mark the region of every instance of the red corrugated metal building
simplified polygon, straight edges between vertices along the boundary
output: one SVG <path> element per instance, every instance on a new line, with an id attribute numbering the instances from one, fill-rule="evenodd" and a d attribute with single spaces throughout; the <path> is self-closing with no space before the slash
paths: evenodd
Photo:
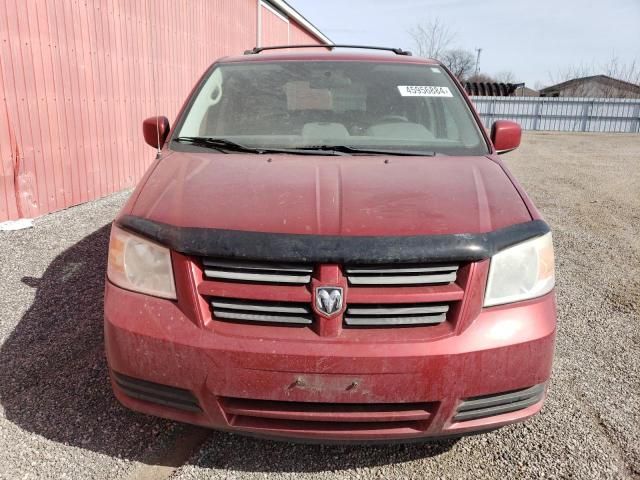
<path id="1" fill-rule="evenodd" d="M 284 1 L 239 0 L 6 0 L 0 3 L 0 96 L 3 100 L 0 113 L 0 221 L 34 217 L 100 197 L 133 186 L 153 159 L 155 153 L 142 142 L 141 120 L 157 113 L 173 118 L 195 82 L 211 62 L 222 55 L 237 54 L 254 46 L 309 43 L 329 43 L 329 39 Z"/>

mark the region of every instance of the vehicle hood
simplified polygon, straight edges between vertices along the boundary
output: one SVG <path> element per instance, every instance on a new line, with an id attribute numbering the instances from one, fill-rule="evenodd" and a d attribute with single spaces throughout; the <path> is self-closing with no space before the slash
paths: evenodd
<path id="1" fill-rule="evenodd" d="M 160 161 L 141 189 L 129 214 L 174 226 L 225 229 L 258 232 L 331 235 L 377 236 L 420 235 L 486 232 L 514 224 L 530 221 L 531 216 L 514 185 L 499 164 L 486 157 L 315 156 L 230 154 L 174 152 Z"/>

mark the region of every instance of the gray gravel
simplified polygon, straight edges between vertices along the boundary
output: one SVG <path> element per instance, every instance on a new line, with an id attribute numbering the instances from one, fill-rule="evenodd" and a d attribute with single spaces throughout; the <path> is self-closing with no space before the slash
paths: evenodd
<path id="1" fill-rule="evenodd" d="M 132 413 L 121 407 L 113 398 L 108 380 L 103 350 L 102 315 L 102 293 L 110 222 L 128 196 L 124 193 L 41 218 L 28 230 L 0 233 L 0 276 L 2 288 L 0 297 L 0 479 L 30 478 L 118 478 L 141 462 L 158 459 L 162 450 L 189 427 Z"/>
<path id="2" fill-rule="evenodd" d="M 640 137 L 620 135 L 526 134 L 521 149 L 509 155 L 507 161 L 554 229 L 558 269 L 559 335 L 550 394 L 542 414 L 526 423 L 481 436 L 442 443 L 379 447 L 307 446 L 256 440 L 212 431 L 207 441 L 171 478 L 454 478 L 640 478 L 640 167 Z M 161 472 L 154 465 L 172 465 L 171 455 L 181 443 L 200 434 L 198 429 L 132 413 L 119 406 L 110 393 L 102 347 L 102 285 L 109 222 L 127 196 L 121 194 L 39 219 L 34 229 L 0 234 L 0 277 L 2 288 L 0 295 L 0 478 L 152 478 Z M 170 467 L 161 471 L 165 476 L 174 470 Z"/>

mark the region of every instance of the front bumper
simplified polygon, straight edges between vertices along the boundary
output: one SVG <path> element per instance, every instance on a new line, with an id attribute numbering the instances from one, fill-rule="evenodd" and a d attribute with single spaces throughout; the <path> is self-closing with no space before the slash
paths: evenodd
<path id="1" fill-rule="evenodd" d="M 540 411 L 544 398 L 544 392 L 523 408 L 486 417 L 458 421 L 454 418 L 464 400 L 526 389 L 546 383 L 550 376 L 556 330 L 556 307 L 553 293 L 535 300 L 483 310 L 461 334 L 427 341 L 347 342 L 338 338 L 320 337 L 315 341 L 251 338 L 203 329 L 190 320 L 176 303 L 123 290 L 107 282 L 105 297 L 105 337 L 107 357 L 112 373 L 190 392 L 199 408 L 186 409 L 133 397 L 116 380 L 112 382 L 116 397 L 127 407 L 145 413 L 213 428 L 266 436 L 314 441 L 357 441 L 413 439 L 455 436 L 491 429 L 526 419 Z"/>

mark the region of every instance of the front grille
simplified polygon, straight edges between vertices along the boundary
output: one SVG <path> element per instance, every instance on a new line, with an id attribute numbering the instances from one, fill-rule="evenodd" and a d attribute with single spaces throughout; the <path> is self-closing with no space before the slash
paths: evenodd
<path id="1" fill-rule="evenodd" d="M 208 306 L 204 321 L 212 320 L 211 327 L 231 332 L 231 324 L 236 323 L 244 335 L 270 335 L 265 331 L 257 332 L 256 325 L 287 326 L 307 326 L 290 332 L 295 338 L 309 339 L 311 335 L 379 339 L 384 328 L 398 328 L 397 340 L 411 334 L 403 331 L 412 328 L 423 338 L 450 333 L 457 324 L 460 308 L 469 281 L 470 264 L 459 265 L 451 263 L 378 265 L 289 263 L 222 259 L 201 256 L 196 264 L 202 273 L 197 289 Z M 343 286 L 345 312 L 327 318 L 318 312 L 315 299 L 316 289 L 325 286 Z M 272 329 L 274 339 L 285 333 L 283 329 Z"/>
<path id="2" fill-rule="evenodd" d="M 345 312 L 344 320 L 346 325 L 351 326 L 369 326 L 436 325 L 442 323 L 446 320 L 446 314 L 450 307 L 445 304 L 430 304 L 377 305 L 350 305 Z"/>
<path id="3" fill-rule="evenodd" d="M 456 281 L 458 265 L 410 266 L 401 266 L 346 266 L 345 271 L 349 284 L 356 286 L 362 285 L 389 286 L 418 285 L 425 285 L 448 284 Z"/>
<path id="4" fill-rule="evenodd" d="M 310 306 L 304 304 L 300 304 L 287 302 L 272 302 L 245 300 L 240 300 L 228 298 L 212 298 L 211 303 L 214 316 L 218 319 L 225 319 L 250 322 L 271 323 L 290 324 L 307 325 L 312 323 L 312 315 Z"/>
<path id="5" fill-rule="evenodd" d="M 258 400 L 226 397 L 219 400 L 230 424 L 237 427 L 260 428 L 275 430 L 310 430 L 318 432 L 354 431 L 386 431 L 401 430 L 419 432 L 425 429 L 437 405 L 436 403 L 408 403 L 386 404 L 350 403 L 344 404 L 334 403 L 280 401 Z"/>
<path id="6" fill-rule="evenodd" d="M 135 378 L 118 373 L 113 371 L 113 378 L 117 386 L 128 396 L 140 400 L 190 412 L 202 412 L 201 408 L 196 397 L 188 390 L 169 386 Z"/>
<path id="7" fill-rule="evenodd" d="M 205 258 L 203 261 L 205 278 L 218 280 L 263 283 L 298 284 L 309 284 L 313 270 L 312 266 L 301 264 L 288 264 L 266 263 L 243 261 L 235 261 L 212 259 Z"/>
<path id="8" fill-rule="evenodd" d="M 467 399 L 461 402 L 454 417 L 453 421 L 464 421 L 488 417 L 515 411 L 524 409 L 539 402 L 543 398 L 545 387 L 543 383 L 530 388 L 497 394 L 486 395 Z"/>

